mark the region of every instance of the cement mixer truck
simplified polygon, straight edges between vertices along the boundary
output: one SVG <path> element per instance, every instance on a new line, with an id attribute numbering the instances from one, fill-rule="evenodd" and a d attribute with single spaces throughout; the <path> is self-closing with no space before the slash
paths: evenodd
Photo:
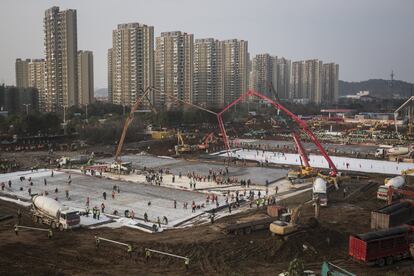
<path id="1" fill-rule="evenodd" d="M 80 221 L 80 217 L 77 211 L 69 209 L 68 207 L 64 206 L 57 201 L 51 198 L 44 196 L 37 195 L 32 198 L 32 210 L 33 218 L 34 222 L 38 223 L 42 223 L 48 225 L 53 229 L 59 229 L 61 232 L 65 229 L 70 229 L 79 226 Z"/>
<path id="2" fill-rule="evenodd" d="M 388 198 L 388 187 L 391 186 L 395 189 L 399 189 L 406 185 L 406 177 L 404 176 L 396 176 L 396 177 L 388 179 L 389 178 L 385 179 L 385 185 L 383 185 L 379 186 L 377 193 L 377 199 L 384 200 L 386 201 Z"/>
<path id="3" fill-rule="evenodd" d="M 327 206 L 328 202 L 327 191 L 327 181 L 324 179 L 320 177 L 316 177 L 313 183 L 313 190 L 312 188 L 313 194 L 313 199 L 314 201 L 318 200 L 320 206 Z"/>

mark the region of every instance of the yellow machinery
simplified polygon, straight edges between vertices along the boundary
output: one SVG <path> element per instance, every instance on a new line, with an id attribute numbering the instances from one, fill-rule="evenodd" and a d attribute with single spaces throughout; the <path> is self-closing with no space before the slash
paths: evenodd
<path id="1" fill-rule="evenodd" d="M 160 140 L 170 138 L 172 135 L 171 131 L 163 130 L 159 130 L 161 131 L 152 131 L 151 133 L 152 139 L 156 140 Z"/>
<path id="2" fill-rule="evenodd" d="M 297 179 L 310 178 L 316 176 L 318 172 L 317 171 L 317 170 L 311 167 L 301 166 L 300 167 L 298 170 L 290 170 L 288 173 L 288 179 L 291 180 Z"/>
<path id="3" fill-rule="evenodd" d="M 301 142 L 299 134 L 295 131 L 292 131 L 292 136 L 296 145 L 296 148 L 300 156 L 301 165 L 298 170 L 290 170 L 288 173 L 288 179 L 291 180 L 305 178 L 313 177 L 317 175 L 317 170 L 311 167 L 309 163 L 309 158 L 306 153 L 306 151 L 303 146 Z"/>
<path id="4" fill-rule="evenodd" d="M 305 204 L 301 204 L 296 208 L 292 209 L 291 213 L 286 213 L 281 216 L 281 220 L 277 220 L 271 223 L 269 227 L 270 232 L 272 233 L 280 236 L 284 236 L 294 232 L 298 230 L 297 217 L 298 219 L 300 208 Z"/>
<path id="5" fill-rule="evenodd" d="M 188 153 L 192 151 L 192 149 L 190 145 L 184 143 L 184 141 L 181 133 L 179 132 L 177 132 L 177 135 L 178 143 L 175 147 L 176 151 L 177 154 L 186 153 Z"/>

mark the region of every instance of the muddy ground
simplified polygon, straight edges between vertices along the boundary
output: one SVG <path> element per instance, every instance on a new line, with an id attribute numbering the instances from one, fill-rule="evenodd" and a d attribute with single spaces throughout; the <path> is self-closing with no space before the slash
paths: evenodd
<path id="1" fill-rule="evenodd" d="M 385 204 L 374 199 L 377 184 L 369 184 L 363 180 L 364 185 L 358 185 L 349 181 L 348 186 L 350 191 L 344 198 L 341 190 L 333 193 L 328 207 L 321 209 L 318 227 L 309 228 L 287 240 L 272 236 L 268 230 L 257 231 L 249 235 L 234 236 L 225 234 L 219 231 L 217 225 L 233 222 L 242 217 L 266 211 L 254 208 L 247 213 L 239 214 L 221 219 L 212 224 L 183 229 L 172 230 L 157 234 L 148 234 L 128 228 L 114 229 L 103 228 L 97 229 L 79 229 L 63 232 L 56 232 L 52 239 L 48 239 L 45 232 L 21 231 L 17 237 L 13 230 L 16 218 L 0 222 L 0 275 L 176 275 L 251 275 L 255 273 L 262 275 L 276 275 L 286 269 L 292 259 L 298 257 L 304 261 L 307 269 L 318 271 L 323 261 L 328 260 L 358 275 L 414 275 L 414 266 L 411 260 L 400 262 L 388 267 L 369 267 L 356 263 L 349 258 L 347 252 L 349 234 L 369 231 L 370 211 Z M 182 260 L 153 255 L 147 264 L 144 255 L 144 248 L 151 248 L 189 257 L 191 262 L 187 271 Z M 94 235 L 133 244 L 134 251 L 130 257 L 124 247 L 102 243 L 98 250 L 95 245 Z M 300 211 L 299 222 L 305 225 L 314 212 L 312 205 L 306 205 Z M 18 206 L 12 203 L 0 201 L 0 213 L 10 213 L 15 215 Z M 283 203 L 288 206 L 294 206 L 309 199 L 310 194 L 304 193 Z M 28 210 L 24 210 L 22 225 L 33 225 Z"/>

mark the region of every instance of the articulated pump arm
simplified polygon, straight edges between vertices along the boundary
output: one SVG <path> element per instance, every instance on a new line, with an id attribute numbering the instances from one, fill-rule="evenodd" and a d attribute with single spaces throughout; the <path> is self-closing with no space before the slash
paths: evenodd
<path id="1" fill-rule="evenodd" d="M 147 99 L 150 104 L 152 103 L 149 101 L 148 94 L 151 90 L 149 87 L 144 90 L 142 95 L 141 96 L 134 104 L 131 108 L 130 115 L 126 118 L 120 139 L 118 143 L 115 155 L 115 162 L 120 162 L 120 158 L 119 157 L 121 152 L 128 128 L 134 117 L 134 113 L 137 109 L 144 99 Z"/>
<path id="2" fill-rule="evenodd" d="M 292 136 L 296 145 L 298 153 L 300 154 L 300 157 L 304 166 L 307 168 L 310 168 L 309 161 L 309 159 L 304 148 L 302 144 L 298 133 L 294 131 L 293 133 L 292 131 Z"/>
<path id="3" fill-rule="evenodd" d="M 236 104 L 242 100 L 250 96 L 255 96 L 262 99 L 266 101 L 272 105 L 277 109 L 282 111 L 298 124 L 301 129 L 312 141 L 316 146 L 328 163 L 328 164 L 332 171 L 332 175 L 336 177 L 337 169 L 325 150 L 311 130 L 308 127 L 306 123 L 290 111 L 280 104 L 269 98 L 253 90 L 249 90 L 227 106 L 220 112 L 217 114 L 219 126 L 222 132 L 225 145 L 229 153 L 230 148 L 227 137 L 225 131 L 224 125 L 221 117 L 223 113 Z"/>

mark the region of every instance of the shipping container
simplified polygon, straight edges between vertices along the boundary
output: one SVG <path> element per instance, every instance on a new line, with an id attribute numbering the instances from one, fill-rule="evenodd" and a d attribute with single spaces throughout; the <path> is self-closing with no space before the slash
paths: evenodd
<path id="1" fill-rule="evenodd" d="M 409 202 L 400 202 L 392 204 L 371 212 L 371 229 L 386 229 L 408 223 L 414 220 L 414 205 Z"/>
<path id="2" fill-rule="evenodd" d="M 410 227 L 406 226 L 401 226 L 383 230 L 355 235 L 351 235 L 349 239 L 349 254 L 353 259 L 369 264 L 376 264 L 382 266 L 386 264 L 391 264 L 395 261 L 405 258 L 410 257 L 410 244 L 412 241 L 412 231 Z"/>

